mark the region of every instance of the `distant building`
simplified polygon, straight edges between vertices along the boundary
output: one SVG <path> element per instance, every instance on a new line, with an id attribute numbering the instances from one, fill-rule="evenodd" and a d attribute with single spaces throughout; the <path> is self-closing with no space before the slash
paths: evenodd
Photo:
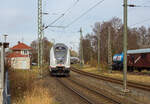
<path id="1" fill-rule="evenodd" d="M 14 46 L 11 48 L 10 47 L 11 52 L 7 55 L 7 61 L 10 67 L 14 69 L 30 69 L 31 61 L 31 52 L 32 48 L 25 44 L 20 42 L 18 42 L 18 44 Z"/>

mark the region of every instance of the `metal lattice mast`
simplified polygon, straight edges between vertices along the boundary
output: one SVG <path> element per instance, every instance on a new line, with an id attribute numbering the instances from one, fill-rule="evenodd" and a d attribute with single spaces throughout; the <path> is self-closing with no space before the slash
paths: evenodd
<path id="1" fill-rule="evenodd" d="M 38 69 L 41 69 L 42 63 L 42 50 L 43 52 L 42 45 L 42 38 L 44 37 L 42 35 L 43 31 L 42 33 L 43 28 L 42 23 L 42 0 L 38 0 Z"/>
<path id="2" fill-rule="evenodd" d="M 112 56 L 111 43 L 111 30 L 109 26 L 108 29 L 108 67 L 111 73 L 112 69 Z"/>
<path id="3" fill-rule="evenodd" d="M 44 35 L 44 27 L 45 27 L 43 23 L 42 27 L 42 31 L 43 29 L 42 33 L 41 46 L 41 68 L 43 68 L 44 58 L 44 47 L 43 49 L 44 45 L 44 39 L 43 41 Z"/>
<path id="4" fill-rule="evenodd" d="M 80 55 L 81 61 L 81 65 L 82 67 L 84 63 L 83 54 L 83 41 L 82 28 L 80 28 Z"/>

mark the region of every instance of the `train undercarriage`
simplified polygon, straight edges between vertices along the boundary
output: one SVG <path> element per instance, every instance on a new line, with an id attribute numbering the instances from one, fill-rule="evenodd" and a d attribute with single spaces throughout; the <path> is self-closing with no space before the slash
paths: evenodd
<path id="1" fill-rule="evenodd" d="M 51 68 L 50 70 L 50 74 L 53 76 L 69 76 L 70 70 L 70 68 L 61 67 L 57 67 L 55 68 Z"/>
<path id="2" fill-rule="evenodd" d="M 136 70 L 140 72 L 143 70 L 145 70 L 150 71 L 150 67 L 142 67 L 138 66 L 140 67 L 134 66 L 127 66 L 127 70 L 130 72 L 134 72 L 132 71 Z M 121 63 L 113 63 L 112 68 L 112 70 L 118 70 L 122 71 L 123 69 L 123 64 Z"/>

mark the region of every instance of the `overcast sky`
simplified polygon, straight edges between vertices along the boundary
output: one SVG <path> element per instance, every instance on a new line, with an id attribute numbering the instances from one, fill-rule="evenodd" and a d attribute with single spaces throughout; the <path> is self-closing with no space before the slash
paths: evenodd
<path id="1" fill-rule="evenodd" d="M 4 34 L 8 34 L 8 41 L 10 42 L 11 46 L 17 44 L 17 41 L 21 41 L 23 40 L 26 44 L 30 45 L 30 44 L 33 40 L 37 39 L 37 0 L 1 0 L 0 3 L 0 35 Z M 76 49 L 78 44 L 80 34 L 78 32 L 81 26 L 83 29 L 83 36 L 87 33 L 92 31 L 92 26 L 96 22 L 100 22 L 107 21 L 116 16 L 120 18 L 121 19 L 123 19 L 123 0 L 104 0 L 104 1 L 73 24 L 69 26 L 69 27 L 65 29 L 53 28 L 52 27 L 45 30 L 45 36 L 50 40 L 55 39 L 55 42 L 67 43 L 65 44 L 69 45 L 71 41 L 72 43 L 76 44 Z M 65 0 L 43 0 L 43 12 L 45 12 L 49 13 L 48 15 L 44 15 L 43 18 L 43 23 L 46 25 L 50 24 L 53 21 L 57 18 L 61 16 L 67 9 L 71 7 L 71 9 L 67 12 L 66 13 L 63 18 L 62 18 L 54 24 L 53 25 L 61 26 L 65 26 L 69 24 L 87 10 L 101 0 L 77 0 Z M 131 25 L 139 22 L 145 20 L 150 19 L 150 7 L 139 7 L 135 8 L 129 8 L 128 19 L 128 25 L 131 26 Z M 150 0 L 128 0 L 130 4 L 134 4 L 144 6 L 150 6 Z M 150 24 L 150 20 L 146 22 L 135 25 L 136 27 L 143 25 L 149 28 Z M 73 7 L 74 3 L 76 3 L 77 1 L 77 4 Z M 2 39 L 2 36 L 0 36 L 0 39 Z"/>

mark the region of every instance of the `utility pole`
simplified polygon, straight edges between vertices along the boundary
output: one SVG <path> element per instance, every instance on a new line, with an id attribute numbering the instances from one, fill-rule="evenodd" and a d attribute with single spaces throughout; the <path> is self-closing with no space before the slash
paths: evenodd
<path id="1" fill-rule="evenodd" d="M 81 59 L 80 66 L 82 67 L 84 63 L 83 54 L 83 41 L 82 28 L 80 28 L 80 61 Z"/>
<path id="2" fill-rule="evenodd" d="M 98 31 L 97 35 L 98 43 L 97 42 L 98 48 L 98 71 L 100 71 L 100 24 L 98 24 Z"/>
<path id="3" fill-rule="evenodd" d="M 123 79 L 123 83 L 124 87 L 123 92 L 126 92 L 124 93 L 128 92 L 127 87 L 127 11 L 128 1 L 126 0 L 124 0 L 124 6 L 123 4 L 124 8 L 124 28 L 123 41 L 123 49 L 124 55 L 123 68 L 123 72 L 124 74 Z"/>
<path id="4" fill-rule="evenodd" d="M 108 27 L 108 66 L 110 74 L 112 71 L 112 55 L 111 42 L 111 29 L 112 28 Z"/>
<path id="5" fill-rule="evenodd" d="M 42 43 L 43 37 L 43 31 L 42 33 L 43 29 L 42 18 L 42 0 L 38 0 L 38 69 L 40 70 L 40 74 L 42 74 L 42 66 L 43 62 L 42 59 L 43 57 L 42 58 L 43 54 L 43 47 Z"/>
<path id="6" fill-rule="evenodd" d="M 43 58 L 44 58 L 43 54 L 44 56 L 43 51 L 44 47 L 43 49 L 44 44 L 43 40 L 44 36 L 44 32 L 43 27 L 44 29 L 44 25 L 43 23 L 42 28 L 41 35 L 42 33 L 41 40 L 41 45 L 40 43 L 41 47 L 41 63 L 40 61 L 41 65 L 41 73 L 42 75 L 43 62 L 44 62 Z"/>

